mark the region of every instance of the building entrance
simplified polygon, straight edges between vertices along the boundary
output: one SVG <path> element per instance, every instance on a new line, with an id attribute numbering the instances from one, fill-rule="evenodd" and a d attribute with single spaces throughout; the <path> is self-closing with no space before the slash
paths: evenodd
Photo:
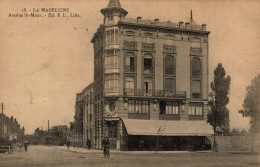
<path id="1" fill-rule="evenodd" d="M 117 122 L 115 121 L 110 121 L 107 123 L 108 127 L 108 136 L 110 144 L 110 149 L 116 149 L 117 141 Z"/>

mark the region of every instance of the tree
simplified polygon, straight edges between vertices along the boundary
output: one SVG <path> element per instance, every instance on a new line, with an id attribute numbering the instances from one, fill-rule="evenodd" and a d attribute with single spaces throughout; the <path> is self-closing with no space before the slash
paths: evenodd
<path id="1" fill-rule="evenodd" d="M 229 102 L 229 97 L 230 85 L 231 79 L 229 75 L 227 77 L 226 74 L 225 69 L 223 68 L 221 63 L 219 63 L 217 67 L 214 71 L 214 80 L 211 84 L 211 88 L 212 92 L 210 93 L 211 97 L 209 101 L 210 111 L 208 115 L 208 123 L 213 127 L 214 133 L 214 139 L 213 148 L 216 153 L 217 151 L 216 137 L 216 128 L 219 127 L 225 126 L 225 123 L 228 116 L 229 111 L 226 106 Z"/>
<path id="2" fill-rule="evenodd" d="M 252 140 L 252 145 L 251 150 L 253 153 L 254 145 L 254 134 L 259 132 L 260 130 L 259 117 L 260 113 L 259 115 L 260 96 L 259 98 L 260 92 L 260 74 L 259 74 L 251 81 L 251 85 L 249 85 L 246 89 L 247 92 L 244 101 L 243 106 L 243 110 L 240 110 L 239 113 L 243 114 L 243 116 L 252 118 L 251 119 L 250 122 L 250 131 L 253 135 Z"/>

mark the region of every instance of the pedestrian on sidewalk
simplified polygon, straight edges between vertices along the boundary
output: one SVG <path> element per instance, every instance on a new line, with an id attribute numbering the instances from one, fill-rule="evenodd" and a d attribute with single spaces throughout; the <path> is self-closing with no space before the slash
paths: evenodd
<path id="1" fill-rule="evenodd" d="M 28 147 L 28 141 L 26 139 L 24 142 L 24 150 L 27 151 Z"/>
<path id="2" fill-rule="evenodd" d="M 89 150 L 91 147 L 91 143 L 90 139 L 87 139 L 87 141 L 86 145 L 88 148 Z"/>
<path id="3" fill-rule="evenodd" d="M 68 140 L 66 141 L 67 149 L 69 149 L 70 143 L 70 141 Z"/>

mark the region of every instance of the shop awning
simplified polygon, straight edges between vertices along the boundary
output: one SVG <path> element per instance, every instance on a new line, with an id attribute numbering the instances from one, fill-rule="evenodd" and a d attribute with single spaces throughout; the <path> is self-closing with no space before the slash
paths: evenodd
<path id="1" fill-rule="evenodd" d="M 143 135 L 164 136 L 209 136 L 213 134 L 213 130 L 211 125 L 208 124 L 205 120 L 201 121 L 202 120 L 194 121 L 174 121 L 154 120 L 148 120 L 128 119 L 123 119 L 124 124 L 129 135 Z"/>

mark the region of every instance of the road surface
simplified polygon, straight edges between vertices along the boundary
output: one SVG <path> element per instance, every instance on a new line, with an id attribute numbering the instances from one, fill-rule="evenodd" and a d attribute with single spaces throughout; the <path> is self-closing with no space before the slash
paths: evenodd
<path id="1" fill-rule="evenodd" d="M 27 153 L 23 150 L 16 149 L 13 154 L 8 155 L 0 154 L 0 167 L 60 167 L 93 167 L 97 166 L 112 167 L 124 167 L 143 166 L 156 167 L 154 166 L 163 167 L 171 166 L 196 167 L 252 167 L 259 167 L 259 155 L 245 154 L 217 153 L 206 152 L 208 153 L 189 152 L 159 153 L 152 152 L 148 153 L 134 153 L 120 152 L 112 153 L 111 158 L 104 158 L 101 150 L 89 151 L 84 153 L 74 152 L 72 148 L 68 150 L 50 146 L 35 146 L 29 145 Z"/>

